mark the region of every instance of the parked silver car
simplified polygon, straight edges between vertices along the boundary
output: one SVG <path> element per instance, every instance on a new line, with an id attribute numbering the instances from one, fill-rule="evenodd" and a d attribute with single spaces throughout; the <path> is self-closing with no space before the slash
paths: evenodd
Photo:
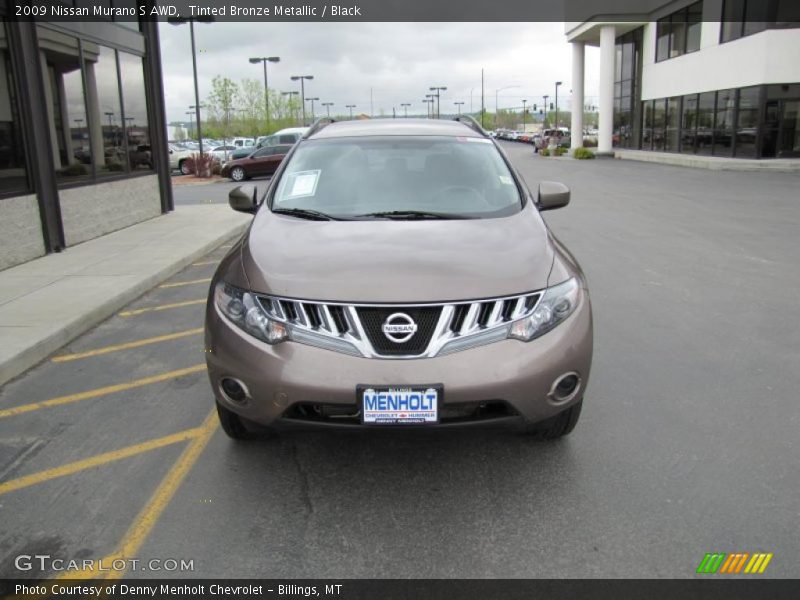
<path id="1" fill-rule="evenodd" d="M 206 312 L 206 354 L 208 371 L 222 426 L 231 437 L 240 438 L 259 427 L 271 430 L 292 426 L 397 428 L 510 424 L 552 439 L 571 432 L 578 419 L 590 371 L 592 352 L 592 315 L 586 281 L 578 263 L 547 227 L 539 212 L 567 205 L 571 193 L 563 184 L 542 182 L 533 195 L 494 141 L 471 119 L 455 121 L 385 120 L 318 123 L 291 149 L 260 201 L 253 186 L 238 187 L 229 196 L 233 209 L 256 214 L 248 230 L 221 263 L 212 281 Z"/>

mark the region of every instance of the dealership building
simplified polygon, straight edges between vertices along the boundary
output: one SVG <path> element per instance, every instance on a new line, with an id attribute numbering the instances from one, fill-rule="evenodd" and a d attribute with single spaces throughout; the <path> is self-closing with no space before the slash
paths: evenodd
<path id="1" fill-rule="evenodd" d="M 598 152 L 611 153 L 616 148 L 683 154 L 753 159 L 800 158 L 800 0 L 726 0 L 674 1 L 652 0 L 641 4 L 648 12 L 624 15 L 624 19 L 613 22 L 597 19 L 566 23 L 566 35 L 572 46 L 573 106 L 584 106 L 584 61 L 586 45 L 600 47 L 599 118 Z M 583 130 L 581 110 L 572 110 L 572 131 Z M 581 146 L 581 136 L 572 136 L 573 146 Z"/>
<path id="2" fill-rule="evenodd" d="M 0 6 L 0 240 L 0 270 L 160 215 L 172 208 L 157 22 L 105 21 L 78 23 L 10 22 Z M 114 6 L 136 5 L 136 1 L 114 0 Z"/>

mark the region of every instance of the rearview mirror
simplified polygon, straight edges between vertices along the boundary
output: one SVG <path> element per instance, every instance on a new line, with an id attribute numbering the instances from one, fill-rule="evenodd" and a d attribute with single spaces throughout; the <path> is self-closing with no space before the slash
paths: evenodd
<path id="1" fill-rule="evenodd" d="M 567 186 L 559 182 L 544 181 L 540 183 L 538 192 L 537 205 L 540 211 L 556 209 L 566 206 L 570 200 L 570 191 Z"/>
<path id="2" fill-rule="evenodd" d="M 257 190 L 256 186 L 248 185 L 238 186 L 229 192 L 229 205 L 234 210 L 247 213 L 254 214 L 257 208 Z"/>

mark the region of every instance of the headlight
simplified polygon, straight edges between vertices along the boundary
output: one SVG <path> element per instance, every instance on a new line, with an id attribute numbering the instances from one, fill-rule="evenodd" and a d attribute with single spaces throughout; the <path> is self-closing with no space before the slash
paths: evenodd
<path id="1" fill-rule="evenodd" d="M 258 303 L 254 295 L 244 290 L 223 282 L 216 284 L 215 293 L 215 302 L 220 311 L 237 326 L 254 337 L 269 344 L 276 344 L 288 339 L 288 334 L 286 327 L 282 324 L 269 318 L 264 312 Z"/>
<path id="2" fill-rule="evenodd" d="M 532 314 L 511 324 L 508 337 L 525 341 L 529 341 L 538 337 L 551 330 L 571 314 L 577 305 L 579 297 L 580 285 L 576 278 L 572 278 L 560 284 L 547 289 Z"/>

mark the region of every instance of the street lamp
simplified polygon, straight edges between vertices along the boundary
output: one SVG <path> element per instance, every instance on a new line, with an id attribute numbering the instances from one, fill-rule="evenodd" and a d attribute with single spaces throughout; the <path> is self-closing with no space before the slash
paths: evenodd
<path id="1" fill-rule="evenodd" d="M 315 119 L 314 101 L 319 101 L 319 97 L 314 97 L 312 98 L 306 98 L 305 101 L 310 101 L 311 103 L 311 109 L 312 123 Z"/>
<path id="2" fill-rule="evenodd" d="M 518 85 L 507 86 L 502 88 L 496 89 L 495 115 L 495 129 L 497 129 L 499 112 L 498 111 L 498 102 L 499 92 L 504 90 L 516 88 L 521 87 Z"/>
<path id="3" fill-rule="evenodd" d="M 549 97 L 549 95 L 545 95 L 543 96 L 544 102 L 544 111 L 543 128 L 546 129 L 547 127 L 547 118 L 549 107 L 547 101 Z"/>
<path id="4" fill-rule="evenodd" d="M 294 90 L 292 91 L 280 92 L 284 96 L 289 96 L 289 101 L 291 107 L 291 101 L 293 96 L 295 96 L 299 95 L 299 91 Z M 296 108 L 295 106 L 295 121 L 296 125 L 298 120 Z"/>
<path id="5" fill-rule="evenodd" d="M 184 113 L 190 117 L 190 122 L 189 135 L 190 139 L 192 138 L 193 126 L 193 117 L 195 113 L 192 111 L 186 111 L 186 113 Z"/>
<path id="6" fill-rule="evenodd" d="M 411 104 L 409 103 L 401 103 L 402 108 L 403 106 L 404 112 L 404 118 L 408 118 L 408 116 L 407 111 L 409 106 L 411 106 Z"/>
<path id="7" fill-rule="evenodd" d="M 301 86 L 301 102 L 303 118 L 303 126 L 305 126 L 306 122 L 305 104 L 304 85 L 304 80 L 313 80 L 314 76 L 312 75 L 297 75 L 289 77 L 293 81 L 300 80 Z"/>
<path id="8" fill-rule="evenodd" d="M 527 101 L 526 99 L 522 99 L 523 109 L 522 113 L 523 121 L 523 133 L 526 129 L 526 105 Z"/>
<path id="9" fill-rule="evenodd" d="M 326 116 L 329 117 L 330 117 L 330 107 L 334 105 L 334 103 L 330 102 L 325 102 L 321 105 L 326 107 Z"/>
<path id="10" fill-rule="evenodd" d="M 458 106 L 458 115 L 460 118 L 461 114 L 461 106 L 465 105 L 463 101 L 457 101 L 453 103 L 457 106 Z"/>
<path id="11" fill-rule="evenodd" d="M 556 81 L 555 84 L 555 127 L 557 130 L 559 126 L 558 115 L 558 88 L 562 85 L 562 81 Z"/>
<path id="12" fill-rule="evenodd" d="M 202 157 L 203 150 L 201 130 L 200 109 L 199 93 L 197 71 L 195 38 L 194 33 L 194 22 L 205 23 L 210 23 L 214 21 L 213 16 L 199 16 L 197 17 L 171 17 L 167 19 L 169 23 L 176 26 L 184 24 L 188 22 L 190 27 L 190 31 L 192 54 L 193 73 L 195 97 L 196 103 L 195 107 L 196 113 L 197 132 L 199 143 L 199 152 Z"/>
<path id="13" fill-rule="evenodd" d="M 353 118 L 353 109 L 357 106 L 353 104 L 349 104 L 345 107 L 348 108 L 350 113 L 350 120 L 354 119 Z"/>
<path id="14" fill-rule="evenodd" d="M 435 101 L 436 94 L 426 94 L 426 102 L 428 102 L 428 118 L 433 118 L 434 112 L 433 104 Z"/>
<path id="15" fill-rule="evenodd" d="M 267 63 L 270 62 L 276 63 L 280 61 L 280 57 L 274 56 L 272 57 L 255 57 L 249 58 L 249 63 L 254 64 L 263 63 L 264 84 L 265 96 L 265 109 L 267 134 L 269 133 L 270 124 L 269 101 L 267 67 Z"/>
<path id="16" fill-rule="evenodd" d="M 436 98 L 436 115 L 437 119 L 440 118 L 440 91 L 446 91 L 448 87 L 440 86 L 434 86 L 429 89 L 436 92 L 435 96 Z"/>

